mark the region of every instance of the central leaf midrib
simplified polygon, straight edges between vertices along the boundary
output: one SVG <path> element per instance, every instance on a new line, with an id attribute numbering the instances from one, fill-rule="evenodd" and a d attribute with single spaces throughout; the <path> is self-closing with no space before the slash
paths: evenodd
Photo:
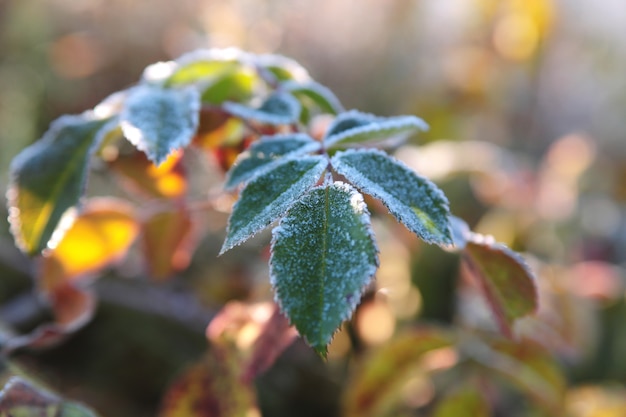
<path id="1" fill-rule="evenodd" d="M 318 317 L 322 318 L 325 294 L 326 259 L 327 251 L 328 247 L 327 243 L 328 237 L 328 225 L 330 214 L 329 187 L 324 188 L 324 213 L 323 211 L 324 218 L 322 224 L 322 259 L 319 277 L 320 277 L 320 291 L 318 301 L 319 301 L 318 308 L 319 313 Z M 318 329 L 318 337 L 321 337 L 322 321 L 320 319 Z"/>

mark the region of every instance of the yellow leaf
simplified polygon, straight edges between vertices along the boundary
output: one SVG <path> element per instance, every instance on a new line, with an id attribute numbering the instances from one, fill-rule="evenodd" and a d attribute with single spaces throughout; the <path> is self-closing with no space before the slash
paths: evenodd
<path id="1" fill-rule="evenodd" d="M 138 224 L 134 217 L 133 208 L 125 202 L 112 199 L 94 199 L 86 204 L 84 211 L 73 223 L 57 246 L 45 254 L 41 265 L 40 274 L 42 287 L 47 291 L 64 282 L 96 272 L 106 266 L 123 258 L 138 234 L 139 228 Z"/>

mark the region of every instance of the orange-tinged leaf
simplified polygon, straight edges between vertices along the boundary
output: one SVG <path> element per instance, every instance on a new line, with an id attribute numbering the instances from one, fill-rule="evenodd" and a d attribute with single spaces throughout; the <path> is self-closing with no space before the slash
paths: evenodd
<path id="1" fill-rule="evenodd" d="M 452 335 L 441 330 L 430 328 L 416 330 L 400 335 L 374 352 L 362 362 L 359 370 L 354 374 L 345 391 L 343 404 L 345 417 L 377 417 L 383 415 L 390 410 L 400 393 L 402 386 L 410 377 L 412 372 L 418 369 L 426 353 L 442 348 L 449 348 L 453 343 L 454 339 Z"/>
<path id="2" fill-rule="evenodd" d="M 130 193 L 139 192 L 149 197 L 164 198 L 174 198 L 183 196 L 187 191 L 188 186 L 184 167 L 182 163 L 183 151 L 173 151 L 164 162 L 157 166 L 149 160 L 143 152 L 135 152 L 129 155 L 120 155 L 114 160 L 110 162 L 111 168 L 121 176 L 121 183 Z"/>
<path id="3" fill-rule="evenodd" d="M 158 211 L 150 214 L 142 223 L 142 236 L 144 253 L 147 267 L 151 277 L 160 280 L 167 278 L 188 266 L 190 259 L 193 242 L 192 229 L 192 222 L 190 214 L 184 206 L 178 206 L 177 208 Z"/>
<path id="4" fill-rule="evenodd" d="M 132 206 L 122 201 L 111 199 L 94 199 L 86 204 L 83 212 L 73 223 L 56 247 L 44 255 L 40 270 L 41 286 L 48 290 L 63 282 L 72 280 L 93 273 L 114 262 L 120 260 L 124 256 L 138 234 L 139 226 L 135 219 Z"/>

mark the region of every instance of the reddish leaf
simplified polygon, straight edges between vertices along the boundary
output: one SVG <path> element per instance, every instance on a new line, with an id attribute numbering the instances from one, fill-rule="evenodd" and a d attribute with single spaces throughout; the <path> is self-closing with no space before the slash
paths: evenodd
<path id="1" fill-rule="evenodd" d="M 149 273 L 155 279 L 162 280 L 187 267 L 189 263 L 193 244 L 192 225 L 190 214 L 184 206 L 180 205 L 176 208 L 164 210 L 152 213 L 143 221 L 142 228 L 143 233 L 142 237 L 144 253 Z"/>
<path id="2" fill-rule="evenodd" d="M 276 304 L 272 315 L 265 324 L 253 346 L 251 356 L 246 362 L 243 368 L 242 377 L 243 382 L 247 383 L 251 383 L 255 377 L 261 374 L 270 368 L 283 351 L 294 341 L 298 334 L 294 327 L 290 325 L 288 320 L 280 311 Z"/>
<path id="3" fill-rule="evenodd" d="M 385 414 L 392 406 L 402 386 L 411 375 L 411 371 L 416 369 L 420 365 L 425 353 L 442 348 L 449 348 L 453 342 L 453 336 L 438 329 L 421 329 L 400 335 L 376 351 L 362 362 L 359 371 L 355 373 L 347 385 L 347 389 L 344 394 L 344 417 L 377 417 Z M 425 368 L 429 367 L 424 364 Z"/>
<path id="4" fill-rule="evenodd" d="M 251 415 L 256 416 L 260 415 L 256 407 L 254 391 L 251 385 L 241 383 L 239 377 L 239 358 L 234 347 L 216 346 L 211 349 L 206 359 L 190 368 L 171 385 L 165 396 L 158 417 L 207 417 L 238 416 L 245 417 Z"/>
<path id="5" fill-rule="evenodd" d="M 121 176 L 121 185 L 125 187 L 130 193 L 142 193 L 148 197 L 165 198 L 175 198 L 183 196 L 187 191 L 187 184 L 186 173 L 182 161 L 183 151 L 175 151 L 168 156 L 166 160 L 157 166 L 150 161 L 143 152 L 135 152 L 129 155 L 120 155 L 110 163 L 111 168 Z"/>
<path id="6" fill-rule="evenodd" d="M 138 233 L 139 227 L 134 217 L 133 208 L 124 202 L 112 199 L 94 199 L 87 203 L 83 212 L 72 224 L 56 247 L 45 254 L 42 260 L 39 272 L 41 286 L 46 290 L 50 289 L 67 281 L 72 281 L 80 277 L 95 273 L 106 266 L 123 258 Z"/>
<path id="7" fill-rule="evenodd" d="M 96 299 L 91 291 L 76 288 L 70 282 L 55 287 L 47 294 L 56 322 L 39 326 L 29 334 L 10 339 L 5 347 L 5 351 L 10 352 L 24 347 L 36 349 L 42 349 L 54 346 L 65 340 L 67 336 L 77 331 L 89 322 L 93 316 L 96 306 Z"/>
<path id="8" fill-rule="evenodd" d="M 472 234 L 472 240 L 467 242 L 463 254 L 463 263 L 483 292 L 502 332 L 510 337 L 512 333 L 511 327 L 515 320 L 536 311 L 537 307 L 537 292 L 534 275 L 520 256 L 503 245 L 476 234 Z"/>

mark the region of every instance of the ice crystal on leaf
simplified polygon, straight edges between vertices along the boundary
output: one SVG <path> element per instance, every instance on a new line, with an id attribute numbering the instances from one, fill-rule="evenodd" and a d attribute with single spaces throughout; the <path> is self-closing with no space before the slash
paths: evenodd
<path id="1" fill-rule="evenodd" d="M 198 124 L 200 105 L 200 97 L 197 91 L 191 88 L 179 89 L 165 89 L 156 86 L 140 85 L 130 90 L 121 115 L 121 124 L 123 132 L 127 139 L 147 155 L 149 159 L 158 165 L 166 159 L 169 154 L 175 150 L 186 147 L 191 141 L 196 131 Z"/>
<path id="2" fill-rule="evenodd" d="M 418 175 L 401 162 L 390 157 L 382 151 L 361 149 L 338 152 L 332 159 L 332 166 L 340 174 L 344 176 L 360 190 L 380 200 L 397 219 L 424 241 L 441 245 L 452 245 L 452 239 L 450 234 L 448 201 L 443 192 L 430 181 Z"/>
<path id="3" fill-rule="evenodd" d="M 302 155 L 320 149 L 321 145 L 306 134 L 297 133 L 281 135 L 265 136 L 251 145 L 247 151 L 239 155 L 233 166 L 228 173 L 224 188 L 231 189 L 242 183 L 245 183 L 255 176 L 273 167 L 275 163 L 280 162 L 280 157 Z"/>
<path id="4" fill-rule="evenodd" d="M 243 242 L 262 230 L 285 214 L 288 208 L 309 189 L 317 183 L 327 166 L 327 160 L 321 156 L 306 156 L 295 158 L 287 158 L 272 169 L 254 178 L 243 190 L 229 218 L 227 236 L 220 253 L 222 253 Z"/>
<path id="5" fill-rule="evenodd" d="M 242 119 L 248 120 L 270 125 L 278 125 L 289 124 L 297 122 L 301 111 L 301 106 L 298 100 L 290 94 L 284 93 L 275 93 L 270 96 L 257 108 L 253 108 L 239 103 L 231 102 L 227 102 L 223 104 L 224 110 Z"/>
<path id="6" fill-rule="evenodd" d="M 325 144 L 327 148 L 338 147 L 346 147 L 358 144 L 382 144 L 390 142 L 402 142 L 411 135 L 420 131 L 424 131 L 428 129 L 428 125 L 421 119 L 415 116 L 378 117 L 373 115 L 352 110 L 344 113 L 337 117 L 329 129 L 324 139 Z"/>
<path id="7" fill-rule="evenodd" d="M 282 309 L 299 332 L 318 353 L 325 355 L 327 346 L 342 322 L 350 317 L 361 298 L 363 290 L 371 281 L 378 266 L 378 252 L 372 233 L 369 214 L 361 195 L 349 185 L 337 182 L 316 187 L 296 202 L 273 231 L 270 279 L 276 292 L 276 297 Z"/>

